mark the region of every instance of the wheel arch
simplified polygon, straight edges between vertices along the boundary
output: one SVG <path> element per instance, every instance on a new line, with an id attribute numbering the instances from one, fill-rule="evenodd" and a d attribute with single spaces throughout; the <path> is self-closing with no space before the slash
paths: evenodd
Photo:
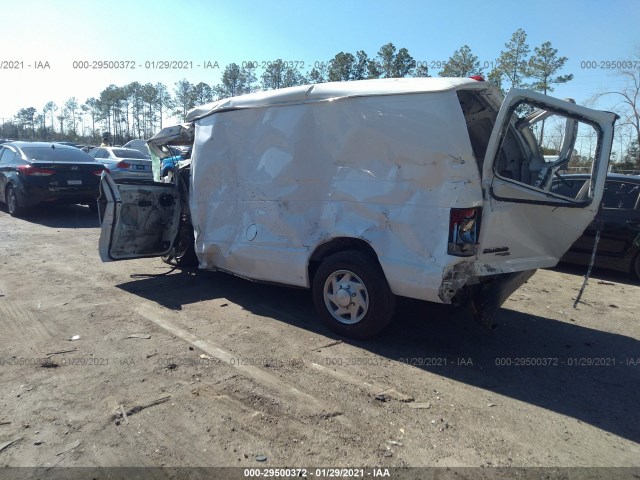
<path id="1" fill-rule="evenodd" d="M 334 254 L 345 251 L 353 250 L 362 252 L 374 259 L 378 266 L 384 271 L 379 261 L 377 253 L 370 243 L 361 238 L 347 237 L 335 237 L 317 246 L 309 258 L 307 269 L 307 273 L 309 281 L 309 285 L 311 285 L 316 272 L 318 268 L 324 259 Z"/>

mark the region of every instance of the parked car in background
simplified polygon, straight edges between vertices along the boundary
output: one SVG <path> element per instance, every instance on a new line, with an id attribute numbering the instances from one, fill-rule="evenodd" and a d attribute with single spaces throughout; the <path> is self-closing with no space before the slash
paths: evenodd
<path id="1" fill-rule="evenodd" d="M 98 147 L 89 151 L 89 155 L 103 164 L 107 168 L 114 179 L 121 179 L 125 178 L 134 179 L 153 180 L 152 163 L 149 157 L 138 150 L 121 147 Z"/>
<path id="2" fill-rule="evenodd" d="M 0 201 L 6 204 L 9 213 L 13 216 L 19 216 L 27 208 L 45 202 L 71 203 L 88 204 L 92 209 L 96 207 L 95 201 L 98 195 L 100 176 L 106 167 L 77 148 L 54 143 L 38 142 L 11 142 L 0 145 Z"/>
<path id="3" fill-rule="evenodd" d="M 149 149 L 145 140 L 141 139 L 133 139 L 123 145 L 124 148 L 128 148 L 137 150 L 146 155 L 150 159 L 150 153 Z"/>
<path id="4" fill-rule="evenodd" d="M 630 273 L 640 279 L 640 175 L 627 175 L 610 173 L 607 177 L 602 203 L 601 218 L 601 231 L 594 266 Z M 594 220 L 586 229 L 562 258 L 562 262 L 584 265 L 588 265 L 593 251 L 598 220 Z M 562 195 L 576 198 L 582 194 L 586 183 L 590 176 L 586 174 L 575 174 L 573 175 L 563 175 L 561 180 L 555 182 L 553 189 Z"/>
<path id="5" fill-rule="evenodd" d="M 73 142 L 64 141 L 61 141 L 57 142 L 53 142 L 60 145 L 74 146 L 73 147 L 81 149 L 83 146 L 84 145 Z"/>
<path id="6" fill-rule="evenodd" d="M 180 167 L 182 162 L 191 158 L 191 148 L 184 149 L 182 148 L 177 148 L 173 146 L 165 146 L 164 148 L 168 151 L 170 156 L 166 157 L 161 160 L 161 170 L 160 175 L 162 180 L 171 183 L 176 172 Z"/>

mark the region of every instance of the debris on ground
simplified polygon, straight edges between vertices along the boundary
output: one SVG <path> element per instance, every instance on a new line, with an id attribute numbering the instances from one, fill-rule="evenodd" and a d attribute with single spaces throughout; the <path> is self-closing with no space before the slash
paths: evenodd
<path id="1" fill-rule="evenodd" d="M 136 414 L 145 409 L 155 406 L 159 405 L 168 401 L 172 397 L 169 395 L 147 403 L 134 406 L 127 411 L 126 412 L 121 404 L 117 409 L 117 413 L 114 415 L 113 420 L 117 420 L 118 425 L 120 420 L 122 420 L 126 423 L 128 423 L 128 417 Z"/>
<path id="2" fill-rule="evenodd" d="M 389 388 L 375 395 L 375 398 L 380 400 L 379 396 L 389 399 L 391 399 L 407 403 L 414 401 L 414 397 L 404 394 L 400 392 L 393 388 Z M 387 401 L 386 399 L 382 401 Z"/>
<path id="3" fill-rule="evenodd" d="M 71 451 L 80 446 L 81 442 L 82 441 L 78 440 L 70 444 L 63 450 L 56 454 L 56 456 L 59 456 Z"/>
<path id="4" fill-rule="evenodd" d="M 13 444 L 19 440 L 20 440 L 20 438 L 16 438 L 18 439 L 11 440 L 2 444 L 0 444 L 0 452 L 1 452 L 6 449 Z"/>
<path id="5" fill-rule="evenodd" d="M 78 351 L 78 347 L 70 349 L 60 351 L 52 352 L 46 354 L 47 357 L 52 357 L 50 356 L 62 354 L 75 352 Z"/>

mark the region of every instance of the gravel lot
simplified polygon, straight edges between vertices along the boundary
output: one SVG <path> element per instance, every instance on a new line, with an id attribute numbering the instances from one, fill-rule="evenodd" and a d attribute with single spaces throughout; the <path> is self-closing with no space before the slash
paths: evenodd
<path id="1" fill-rule="evenodd" d="M 316 320 L 310 292 L 251 283 L 226 274 L 173 270 L 156 258 L 102 264 L 97 253 L 99 223 L 85 206 L 44 208 L 20 220 L 0 210 L 0 379 L 0 466 L 116 466 L 367 467 L 430 466 L 453 467 L 636 467 L 640 467 L 640 346 L 639 283 L 623 275 L 596 270 L 578 309 L 571 308 L 585 269 L 569 267 L 539 272 L 504 304 L 496 331 L 477 326 L 465 311 L 404 299 L 389 330 L 372 341 L 351 341 L 335 337 Z"/>

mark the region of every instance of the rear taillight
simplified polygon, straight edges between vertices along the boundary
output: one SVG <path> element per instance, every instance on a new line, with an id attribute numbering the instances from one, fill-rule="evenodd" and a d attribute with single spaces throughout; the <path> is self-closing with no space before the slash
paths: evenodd
<path id="1" fill-rule="evenodd" d="M 131 164 L 128 163 L 124 161 L 120 161 L 120 162 L 116 164 L 117 169 L 118 168 L 127 169 L 131 167 Z"/>
<path id="2" fill-rule="evenodd" d="M 32 165 L 22 165 L 17 167 L 17 170 L 21 173 L 25 175 L 32 176 L 49 176 L 55 174 L 55 170 L 48 169 L 36 167 Z"/>
<path id="3" fill-rule="evenodd" d="M 475 75 L 468 77 L 472 79 L 473 79 L 477 81 L 485 81 L 484 77 L 481 75 Z"/>
<path id="4" fill-rule="evenodd" d="M 481 208 L 466 208 L 464 209 L 454 208 L 450 210 L 449 236 L 448 245 L 448 254 L 458 256 L 472 256 L 477 254 L 480 225 L 481 212 Z"/>
<path id="5" fill-rule="evenodd" d="M 97 176 L 101 176 L 102 172 L 110 173 L 109 169 L 105 168 L 100 170 L 91 171 L 92 174 Z"/>

